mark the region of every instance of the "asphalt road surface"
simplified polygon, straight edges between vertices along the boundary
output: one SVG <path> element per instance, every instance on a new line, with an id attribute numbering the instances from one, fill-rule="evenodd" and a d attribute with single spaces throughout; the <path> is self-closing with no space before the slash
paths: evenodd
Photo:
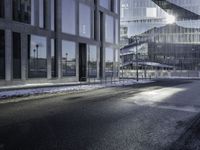
<path id="1" fill-rule="evenodd" d="M 200 81 L 196 80 L 164 80 L 144 85 L 137 85 L 125 87 L 108 88 L 74 94 L 53 95 L 40 97 L 31 97 L 25 100 L 19 99 L 15 101 L 10 101 L 0 104 L 0 150 L 150 150 L 183 149 L 200 150 L 200 144 L 198 138 L 198 134 L 194 135 L 197 131 L 192 128 L 198 128 L 198 118 L 200 110 Z"/>

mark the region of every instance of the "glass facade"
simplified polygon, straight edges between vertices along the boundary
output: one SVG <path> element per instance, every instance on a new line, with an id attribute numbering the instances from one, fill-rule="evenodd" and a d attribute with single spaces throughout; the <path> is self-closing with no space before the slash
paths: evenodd
<path id="1" fill-rule="evenodd" d="M 114 25 L 114 18 L 112 16 L 106 15 L 105 22 L 105 41 L 110 43 L 114 43 L 114 27 L 113 29 Z"/>
<path id="2" fill-rule="evenodd" d="M 113 48 L 106 48 L 105 51 L 105 76 L 108 77 L 112 77 L 113 76 L 114 62 L 114 52 Z"/>
<path id="3" fill-rule="evenodd" d="M 88 49 L 88 76 L 91 77 L 97 77 L 97 46 L 93 45 L 90 45 Z"/>
<path id="4" fill-rule="evenodd" d="M 0 49 L 0 79 L 5 80 L 0 82 L 0 87 L 3 82 L 7 84 L 23 83 L 27 81 L 36 83 L 37 81 L 46 82 L 52 82 L 50 80 L 57 82 L 64 81 L 68 82 L 73 81 L 88 81 L 88 77 L 90 78 L 105 79 L 105 71 L 107 71 L 106 77 L 113 75 L 115 68 L 115 55 L 114 51 L 118 48 L 119 40 L 119 14 L 118 12 L 119 0 L 52 0 L 0 0 Z M 112 50 L 112 55 L 108 52 Z M 9 22 L 9 26 L 5 24 Z M 5 45 L 11 45 L 6 47 Z"/>
<path id="5" fill-rule="evenodd" d="M 0 3 L 0 17 L 4 17 L 4 0 L 1 0 Z"/>
<path id="6" fill-rule="evenodd" d="M 5 79 L 5 35 L 4 31 L 0 30 L 0 79 Z"/>
<path id="7" fill-rule="evenodd" d="M 100 0 L 99 2 L 100 6 L 105 7 L 103 8 L 109 9 L 111 1 L 109 0 Z"/>
<path id="8" fill-rule="evenodd" d="M 13 78 L 16 79 L 20 79 L 21 77 L 21 37 L 20 33 L 18 33 L 14 32 L 13 35 L 13 49 L 12 47 L 13 51 Z"/>
<path id="9" fill-rule="evenodd" d="M 29 48 L 28 55 L 29 65 L 28 69 L 29 69 L 28 73 L 28 77 L 31 78 L 46 78 L 47 76 L 47 42 L 46 37 L 38 36 L 34 35 L 30 35 L 32 36 L 29 36 Z"/>
<path id="10" fill-rule="evenodd" d="M 200 69 L 200 12 L 200 0 L 162 0 L 164 1 L 156 0 L 152 0 L 152 2 L 145 0 L 121 0 L 121 25 L 122 23 L 121 30 L 126 28 L 127 32 L 121 38 L 128 37 L 127 45 L 122 50 L 123 56 L 122 56 L 125 61 L 125 63 L 134 68 L 134 62 L 136 62 L 136 54 L 135 50 L 138 49 L 138 60 L 140 65 L 140 69 L 146 67 L 149 69 L 161 70 L 165 70 L 182 71 L 180 72 L 189 71 L 199 71 Z"/>
<path id="11" fill-rule="evenodd" d="M 62 0 L 62 14 L 61 12 L 62 16 L 62 31 L 63 33 L 74 34 L 72 35 L 76 34 L 76 19 L 73 18 L 76 18 L 75 5 L 75 0 Z"/>
<path id="12" fill-rule="evenodd" d="M 79 35 L 83 37 L 91 38 L 91 9 L 88 5 L 80 3 L 79 6 Z"/>
<path id="13" fill-rule="evenodd" d="M 67 41 L 63 40 L 62 43 L 62 75 L 63 77 L 70 76 L 76 76 L 76 46 L 75 42 Z"/>
<path id="14" fill-rule="evenodd" d="M 32 8 L 31 5 L 31 3 L 32 5 L 31 0 L 12 0 L 13 4 L 13 20 L 29 24 L 31 24 L 31 11 L 32 13 L 31 8 Z"/>
<path id="15" fill-rule="evenodd" d="M 158 6 L 151 0 L 122 0 L 119 2 L 121 2 L 120 6 L 121 6 L 120 12 L 121 24 L 121 28 L 123 31 L 123 27 L 125 31 L 126 29 L 126 34 L 123 35 L 123 37 L 127 37 L 129 38 L 132 36 L 140 34 L 154 27 L 160 27 L 166 24 L 164 21 L 166 18 L 166 17 L 168 14 Z"/>

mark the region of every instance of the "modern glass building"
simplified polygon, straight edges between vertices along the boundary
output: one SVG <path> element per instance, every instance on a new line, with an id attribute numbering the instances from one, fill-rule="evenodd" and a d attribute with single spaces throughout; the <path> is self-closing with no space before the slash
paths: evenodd
<path id="1" fill-rule="evenodd" d="M 58 82 L 85 81 L 89 78 L 94 78 L 99 79 L 109 77 L 118 78 L 119 43 L 120 1 L 118 0 L 1 0 L 0 3 L 0 85 L 11 84 L 47 82 Z"/>
<path id="2" fill-rule="evenodd" d="M 145 0 L 136 0 L 134 4 L 140 6 L 144 6 L 144 10 L 137 10 L 141 17 L 140 21 L 135 21 L 132 23 L 130 16 L 134 16 L 131 10 L 127 11 L 128 20 L 121 23 L 121 28 L 127 27 L 128 35 L 127 33 L 128 45 L 121 49 L 122 57 L 124 61 L 124 64 L 126 64 L 130 67 L 135 65 L 134 63 L 136 60 L 136 56 L 137 55 L 140 67 L 147 67 L 157 69 L 183 70 L 196 71 L 200 71 L 200 1 L 198 0 Z M 154 20 L 151 19 L 145 26 L 145 22 L 142 26 L 141 20 L 153 14 L 154 14 Z M 132 3 L 132 0 L 121 0 L 121 7 L 124 7 L 125 3 Z M 142 28 L 136 32 L 128 25 L 130 24 L 134 24 L 135 28 Z M 154 7 L 161 12 L 160 14 L 154 10 L 148 7 Z M 159 19 L 160 24 L 156 23 Z M 147 5 L 151 3 L 151 6 Z M 136 49 L 138 50 L 136 54 Z M 142 52 L 145 51 L 145 54 Z M 146 10 L 151 9 L 148 11 Z"/>

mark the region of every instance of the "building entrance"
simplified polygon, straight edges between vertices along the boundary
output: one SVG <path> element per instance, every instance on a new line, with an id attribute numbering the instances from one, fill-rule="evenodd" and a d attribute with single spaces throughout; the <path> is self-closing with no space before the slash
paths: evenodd
<path id="1" fill-rule="evenodd" d="M 86 81 L 87 79 L 87 68 L 86 70 L 87 66 L 87 45 L 83 43 L 80 43 L 79 46 L 79 81 Z"/>

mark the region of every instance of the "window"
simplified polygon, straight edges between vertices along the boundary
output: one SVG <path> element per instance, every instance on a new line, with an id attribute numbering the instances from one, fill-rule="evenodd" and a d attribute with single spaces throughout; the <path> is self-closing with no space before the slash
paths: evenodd
<path id="1" fill-rule="evenodd" d="M 114 20 L 112 16 L 106 15 L 105 24 L 105 38 L 106 42 L 113 43 L 114 41 Z"/>
<path id="2" fill-rule="evenodd" d="M 56 77 L 57 76 L 56 71 L 56 53 L 55 48 L 56 50 L 55 45 L 55 40 L 53 39 L 51 39 L 51 69 L 52 77 Z"/>
<path id="3" fill-rule="evenodd" d="M 43 78 L 47 77 L 47 50 L 46 37 L 38 36 L 34 35 L 30 35 L 32 36 L 29 36 L 29 50 L 28 54 L 29 64 L 29 70 L 28 74 L 29 78 Z"/>
<path id="4" fill-rule="evenodd" d="M 14 31 L 13 36 L 13 78 L 16 79 L 20 79 L 21 77 L 21 37 L 20 33 L 15 33 Z"/>
<path id="5" fill-rule="evenodd" d="M 88 76 L 91 77 L 97 77 L 97 47 L 93 45 L 90 45 L 88 51 Z"/>
<path id="6" fill-rule="evenodd" d="M 75 1 L 73 0 L 62 0 L 62 32 L 65 33 L 71 34 L 75 35 L 76 31 L 76 22 L 75 7 Z"/>
<path id="7" fill-rule="evenodd" d="M 0 17 L 4 17 L 4 0 L 0 0 Z"/>
<path id="8" fill-rule="evenodd" d="M 62 73 L 63 77 L 70 76 L 76 76 L 76 46 L 75 42 L 65 41 L 63 39 L 62 44 Z"/>
<path id="9" fill-rule="evenodd" d="M 91 8 L 88 6 L 84 4 L 80 3 L 79 6 L 79 35 L 85 37 L 90 38 L 91 36 Z"/>
<path id="10" fill-rule="evenodd" d="M 39 0 L 39 26 L 40 28 L 44 28 L 45 26 L 44 18 L 45 14 L 43 13 L 45 13 L 45 9 L 44 0 Z"/>
<path id="11" fill-rule="evenodd" d="M 55 0 L 51 0 L 51 30 L 54 31 L 55 29 Z"/>
<path id="12" fill-rule="evenodd" d="M 106 77 L 110 77 L 113 76 L 113 69 L 114 65 L 113 67 L 114 63 L 114 53 L 113 48 L 106 48 L 105 51 L 105 64 L 106 62 L 105 67 L 105 73 Z"/>
<path id="13" fill-rule="evenodd" d="M 31 0 L 17 0 L 13 0 L 13 20 L 25 23 L 31 24 L 34 19 L 33 19 L 34 17 L 30 15 L 34 15 L 33 11 L 31 10 L 33 10 L 31 6 L 32 6 L 32 4 Z M 33 1 L 35 0 L 32 0 Z"/>
<path id="14" fill-rule="evenodd" d="M 110 3 L 110 0 L 100 0 L 99 4 L 100 2 L 100 6 L 105 7 L 103 8 L 109 9 L 111 1 Z"/>
<path id="15" fill-rule="evenodd" d="M 0 79 L 5 79 L 5 35 L 4 31 L 0 30 Z"/>

